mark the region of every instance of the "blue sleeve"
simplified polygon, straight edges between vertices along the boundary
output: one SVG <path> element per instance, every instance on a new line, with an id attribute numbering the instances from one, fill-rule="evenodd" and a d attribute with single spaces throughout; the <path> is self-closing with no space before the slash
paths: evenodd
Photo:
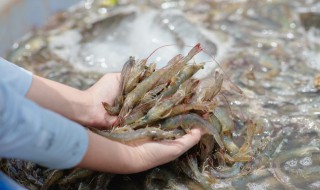
<path id="1" fill-rule="evenodd" d="M 81 161 L 88 147 L 88 135 L 86 130 L 80 125 L 61 116 L 56 113 L 41 107 L 24 96 L 28 89 L 21 84 L 13 84 L 15 79 L 17 83 L 21 82 L 26 85 L 30 83 L 27 76 L 32 77 L 23 71 L 19 74 L 20 71 L 14 71 L 20 68 L 14 68 L 13 71 L 15 76 L 11 77 L 1 70 L 0 73 L 4 73 L 5 79 L 1 75 L 0 82 L 0 157 L 9 158 L 17 158 L 31 161 L 47 167 L 61 169 L 73 167 Z M 23 80 L 29 81 L 26 84 Z M 1 69 L 5 68 L 2 64 Z M 2 80 L 7 82 L 1 82 Z"/>
<path id="2" fill-rule="evenodd" d="M 0 83 L 4 83 L 8 85 L 14 89 L 15 91 L 24 96 L 27 92 L 31 84 L 32 80 L 32 74 L 28 71 L 18 66 L 7 61 L 0 57 Z"/>

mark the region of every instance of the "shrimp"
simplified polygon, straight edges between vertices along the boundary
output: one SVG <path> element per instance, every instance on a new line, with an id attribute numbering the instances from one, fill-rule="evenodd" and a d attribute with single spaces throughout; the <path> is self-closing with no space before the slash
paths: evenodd
<path id="1" fill-rule="evenodd" d="M 217 107 L 214 111 L 214 115 L 218 118 L 222 126 L 222 134 L 231 134 L 232 128 L 234 127 L 234 123 L 231 117 L 230 118 L 230 114 L 225 108 L 219 107 Z"/>
<path id="2" fill-rule="evenodd" d="M 205 189 L 211 189 L 210 184 L 211 184 L 215 182 L 217 180 L 210 176 L 206 176 L 202 173 L 200 172 L 197 161 L 196 157 L 194 156 L 189 155 L 186 159 L 187 162 L 180 162 L 180 166 L 183 172 L 192 179 L 193 179 L 201 184 L 201 186 Z"/>
<path id="3" fill-rule="evenodd" d="M 162 70 L 157 70 L 157 71 L 137 85 L 136 88 L 135 88 L 128 94 L 127 95 L 123 105 L 122 109 L 120 110 L 119 117 L 123 118 L 142 98 L 156 83 L 160 78 L 164 71 Z"/>
<path id="4" fill-rule="evenodd" d="M 165 119 L 161 124 L 160 128 L 164 130 L 171 130 L 176 128 L 180 126 L 181 127 L 186 130 L 188 130 L 193 127 L 200 127 L 204 132 L 206 134 L 212 135 L 217 143 L 220 147 L 220 148 L 224 150 L 225 148 L 222 141 L 217 128 L 220 128 L 218 127 L 213 125 L 209 122 L 203 119 L 203 118 L 196 114 L 190 113 L 191 114 L 180 115 Z"/>
<path id="5" fill-rule="evenodd" d="M 44 183 L 44 184 L 41 188 L 41 190 L 46 190 L 52 185 L 62 178 L 64 174 L 65 173 L 61 170 L 53 170 L 47 177 L 47 178 Z"/>
<path id="6" fill-rule="evenodd" d="M 141 104 L 133 109 L 131 113 L 130 111 L 130 114 L 123 118 L 123 122 L 119 124 L 128 125 L 133 123 L 137 120 L 145 115 L 148 111 L 148 110 L 154 106 L 156 102 L 155 100 L 152 100 L 143 104 Z"/>
<path id="7" fill-rule="evenodd" d="M 95 188 L 94 189 L 96 190 L 107 189 L 107 187 L 114 175 L 112 174 L 100 173 L 102 174 L 99 174 L 96 178 Z"/>
<path id="8" fill-rule="evenodd" d="M 118 134 L 127 132 L 131 132 L 134 130 L 132 128 L 125 126 L 121 127 L 115 127 L 109 132 L 116 134 Z M 95 132 L 97 132 L 94 130 L 98 130 L 93 128 L 91 130 Z"/>
<path id="9" fill-rule="evenodd" d="M 206 102 L 200 103 L 184 104 L 180 104 L 175 106 L 171 109 L 170 114 L 171 117 L 174 116 L 189 112 L 190 111 L 192 110 L 197 111 L 201 111 L 206 113 L 209 112 L 213 111 L 216 107 L 217 106 L 217 102 L 215 101 L 213 102 Z"/>
<path id="10" fill-rule="evenodd" d="M 148 60 L 144 59 L 140 61 L 139 64 L 135 64 L 135 62 L 136 61 L 132 60 L 132 66 L 130 70 L 129 76 L 127 76 L 127 81 L 124 81 L 124 93 L 125 95 L 132 91 L 137 85 L 143 76 L 145 70 L 144 70 L 146 66 L 147 61 Z"/>
<path id="11" fill-rule="evenodd" d="M 121 100 L 117 98 L 116 98 L 115 102 L 115 106 L 112 106 L 106 102 L 102 102 L 102 104 L 105 109 L 109 115 L 113 116 L 117 115 L 120 111 L 120 106 L 121 106 L 120 104 Z"/>
<path id="12" fill-rule="evenodd" d="M 135 60 L 134 57 L 130 56 L 129 59 L 124 65 L 121 72 L 121 78 L 120 91 L 120 95 L 115 99 L 114 106 L 109 105 L 107 102 L 102 102 L 103 106 L 110 116 L 111 115 L 115 115 L 119 114 L 124 98 L 125 92 L 125 86 L 128 82 L 130 74 L 131 71 L 135 64 Z"/>
<path id="13" fill-rule="evenodd" d="M 263 151 L 262 153 L 257 155 L 253 163 L 253 167 L 258 168 L 262 166 L 267 165 L 270 161 L 270 159 L 275 152 L 278 146 L 279 147 L 283 141 L 284 137 L 284 134 L 282 133 L 280 133 L 280 135 L 272 139 L 272 142 L 270 138 L 266 138 L 265 142 L 266 144 L 261 151 Z"/>
<path id="14" fill-rule="evenodd" d="M 227 178 L 231 178 L 237 176 L 239 173 L 240 175 L 240 170 L 243 165 L 244 164 L 240 162 L 236 162 L 238 163 L 233 164 L 233 166 L 223 170 L 220 170 L 212 168 L 210 170 L 210 174 L 215 177 L 218 178 L 222 179 Z"/>
<path id="15" fill-rule="evenodd" d="M 231 156 L 232 156 L 237 153 L 239 152 L 239 148 L 233 141 L 229 136 L 224 136 L 223 139 L 222 139 L 227 151 L 228 151 Z"/>
<path id="16" fill-rule="evenodd" d="M 171 64 L 169 64 L 165 67 L 163 69 L 167 70 L 162 77 L 158 82 L 158 84 L 167 83 L 169 78 L 170 80 L 177 72 L 179 70 L 189 61 L 197 54 L 201 51 L 202 51 L 202 48 L 201 48 L 199 43 L 193 47 L 185 57 L 179 59 Z"/>
<path id="17" fill-rule="evenodd" d="M 94 132 L 111 140 L 117 141 L 125 144 L 128 143 L 135 141 L 142 140 L 173 140 L 183 135 L 181 132 L 177 131 L 168 132 L 155 127 L 148 127 L 146 128 L 142 128 L 137 130 L 133 130 L 128 132 L 122 133 L 113 133 L 96 130 Z"/>
<path id="18" fill-rule="evenodd" d="M 167 84 L 163 84 L 159 85 L 154 88 L 145 94 L 143 98 L 141 99 L 140 103 L 143 104 L 147 102 L 149 102 L 155 100 L 157 96 L 160 97 L 159 93 L 163 91 L 165 89 L 166 85 Z"/>
<path id="19" fill-rule="evenodd" d="M 157 63 L 151 63 L 145 70 L 145 71 L 141 80 L 143 80 L 147 78 L 151 75 L 152 75 L 152 74 L 155 70 L 157 65 L 155 64 Z"/>
<path id="20" fill-rule="evenodd" d="M 167 168 L 161 167 L 163 168 L 155 168 L 149 172 L 146 176 L 146 179 L 144 183 L 144 190 L 165 189 L 180 190 L 184 189 L 201 190 L 203 189 L 199 183 L 190 179 L 185 176 L 181 176 L 179 175 L 174 171 L 170 170 Z"/>
<path id="21" fill-rule="evenodd" d="M 214 78 L 215 82 L 212 82 L 212 77 L 206 79 L 202 81 L 201 82 L 199 85 L 197 90 L 196 93 L 191 100 L 191 102 L 198 102 L 209 101 L 213 99 L 220 91 L 222 86 L 223 80 L 223 76 L 220 72 L 216 71 L 215 74 Z"/>
<path id="22" fill-rule="evenodd" d="M 166 89 L 161 95 L 164 97 L 171 95 L 178 89 L 181 84 L 195 74 L 199 69 L 203 69 L 204 68 L 204 64 L 202 63 L 200 64 L 185 65 L 179 73 L 170 79 L 170 83 L 168 87 Z"/>
<path id="23" fill-rule="evenodd" d="M 289 186 L 289 188 L 291 188 L 293 187 L 289 180 L 284 176 L 286 176 L 280 168 L 281 163 L 282 163 L 285 161 L 294 157 L 300 157 L 308 155 L 316 152 L 320 152 L 320 151 L 319 147 L 313 146 L 306 146 L 308 147 L 303 147 L 283 152 L 276 157 L 274 158 L 274 162 L 273 173 L 274 177 L 281 183 L 284 185 Z"/>
<path id="24" fill-rule="evenodd" d="M 127 96 L 125 100 L 122 108 L 119 114 L 119 117 L 124 117 L 141 99 L 146 93 L 158 83 L 160 79 L 163 80 L 167 81 L 168 80 L 172 77 L 172 73 L 177 73 L 178 71 L 181 67 L 181 65 L 183 65 L 188 61 L 196 54 L 201 51 L 200 44 L 197 44 L 188 54 L 186 57 L 181 59 L 178 63 L 174 64 L 172 64 L 164 68 L 160 69 L 156 71 L 149 77 L 139 83 Z"/>
<path id="25" fill-rule="evenodd" d="M 77 168 L 73 170 L 72 169 L 71 173 L 61 180 L 59 182 L 60 185 L 68 184 L 69 183 L 73 183 L 78 180 L 81 179 L 91 176 L 94 172 L 94 171 L 86 169 L 81 168 Z"/>
<path id="26" fill-rule="evenodd" d="M 121 86 L 120 84 L 121 93 L 119 94 L 124 95 L 125 95 L 126 88 L 129 88 L 127 84 L 130 79 L 130 75 L 133 74 L 130 72 L 133 72 L 133 69 L 136 64 L 135 63 L 135 58 L 132 56 L 130 56 L 129 59 L 124 65 L 121 72 Z M 127 90 L 128 92 L 128 89 Z"/>
<path id="27" fill-rule="evenodd" d="M 170 113 L 171 108 L 179 103 L 184 99 L 186 95 L 191 89 L 189 83 L 193 81 L 189 80 L 180 86 L 178 91 L 171 97 L 165 99 L 161 99 L 149 110 L 145 116 L 136 121 L 130 125 L 130 127 L 135 128 L 154 122 L 163 118 L 167 117 Z"/>
<path id="28" fill-rule="evenodd" d="M 80 182 L 79 186 L 78 186 L 77 190 L 91 190 L 91 188 L 90 184 L 89 184 L 85 182 Z"/>
<path id="29" fill-rule="evenodd" d="M 248 152 L 252 145 L 252 141 L 254 136 L 256 127 L 255 123 L 251 122 L 253 121 L 251 120 L 246 124 L 247 126 L 247 137 L 244 143 L 240 148 L 238 154 L 246 154 Z"/>
<path id="30" fill-rule="evenodd" d="M 251 120 L 246 124 L 247 128 L 247 138 L 246 138 L 244 143 L 243 144 L 240 148 L 238 152 L 233 156 L 233 159 L 236 161 L 243 162 L 247 162 L 252 160 L 252 158 L 249 154 L 249 152 L 253 149 L 251 148 L 253 139 L 255 132 L 256 127 L 255 123 L 251 122 L 253 121 Z"/>

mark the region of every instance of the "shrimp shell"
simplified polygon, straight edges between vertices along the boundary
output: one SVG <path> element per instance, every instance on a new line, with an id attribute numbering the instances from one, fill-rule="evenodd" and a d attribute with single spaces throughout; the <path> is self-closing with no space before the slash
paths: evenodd
<path id="1" fill-rule="evenodd" d="M 212 135 L 220 147 L 220 148 L 224 150 L 225 148 L 222 141 L 218 131 L 217 126 L 214 126 L 209 122 L 203 119 L 203 118 L 196 114 L 190 113 L 191 114 L 180 115 L 165 119 L 161 124 L 161 129 L 167 130 L 171 130 L 176 128 L 180 126 L 181 127 L 186 130 L 193 127 L 200 127 L 205 133 L 206 134 Z"/>
<path id="2" fill-rule="evenodd" d="M 143 128 L 123 133 L 113 133 L 96 130 L 94 132 L 111 140 L 117 141 L 123 143 L 128 143 L 139 140 L 173 140 L 181 136 L 182 135 L 181 133 L 177 133 L 165 131 L 155 127 L 146 127 L 148 128 Z"/>

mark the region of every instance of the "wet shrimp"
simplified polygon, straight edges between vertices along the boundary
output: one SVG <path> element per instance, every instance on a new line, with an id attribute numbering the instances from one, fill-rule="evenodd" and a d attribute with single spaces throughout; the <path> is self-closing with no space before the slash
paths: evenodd
<path id="1" fill-rule="evenodd" d="M 212 112 L 217 106 L 217 102 L 215 101 L 213 102 L 206 102 L 200 103 L 184 104 L 180 104 L 173 107 L 170 112 L 170 117 L 182 114 L 187 113 L 191 111 L 200 111 L 204 113 Z"/>
<path id="2" fill-rule="evenodd" d="M 146 67 L 145 71 L 141 79 L 142 80 L 146 79 L 147 78 L 152 75 L 156 68 L 157 64 L 155 63 L 151 63 L 150 65 Z"/>
<path id="3" fill-rule="evenodd" d="M 223 82 L 223 76 L 220 72 L 216 71 L 215 74 L 214 79 L 214 83 L 212 77 L 207 78 L 201 81 L 197 89 L 195 94 L 191 100 L 191 102 L 198 102 L 210 101 L 220 92 Z"/>
<path id="4" fill-rule="evenodd" d="M 163 69 L 167 70 L 162 77 L 158 82 L 158 84 L 167 83 L 177 72 L 178 74 L 177 70 L 179 71 L 182 67 L 188 63 L 193 57 L 201 51 L 202 51 L 202 47 L 201 49 L 200 44 L 196 44 L 189 52 L 186 57 L 178 57 L 175 62 L 172 62 L 172 64 L 169 64 L 165 67 Z M 181 59 L 178 59 L 179 58 Z"/>
<path id="5" fill-rule="evenodd" d="M 232 156 L 239 152 L 239 147 L 235 144 L 231 138 L 232 137 L 226 136 L 225 135 L 222 139 L 227 151 L 228 151 L 228 153 Z"/>
<path id="6" fill-rule="evenodd" d="M 134 57 L 130 56 L 129 59 L 124 65 L 121 72 L 121 80 L 120 89 L 120 93 L 116 99 L 115 98 L 114 106 L 109 105 L 107 102 L 102 102 L 103 105 L 105 109 L 108 113 L 110 115 L 115 115 L 119 114 L 121 107 L 123 103 L 125 92 L 125 87 L 128 82 L 130 75 L 131 71 L 135 64 L 135 60 Z"/>
<path id="7" fill-rule="evenodd" d="M 143 128 L 126 132 L 124 133 L 113 133 L 96 130 L 94 132 L 111 140 L 117 141 L 123 143 L 129 143 L 134 141 L 143 140 L 173 140 L 184 135 L 179 131 L 172 131 L 168 132 L 155 127 L 146 127 L 148 128 Z"/>
<path id="8" fill-rule="evenodd" d="M 64 173 L 62 170 L 53 170 L 47 177 L 47 178 L 44 183 L 44 184 L 41 188 L 40 190 L 46 190 L 51 186 L 54 184 L 63 177 Z"/>
<path id="9" fill-rule="evenodd" d="M 161 129 L 166 130 L 170 130 L 174 129 L 178 127 L 181 127 L 187 131 L 194 127 L 200 127 L 204 132 L 206 134 L 212 135 L 219 146 L 220 148 L 224 150 L 225 148 L 221 139 L 217 126 L 214 126 L 209 122 L 204 119 L 198 115 L 193 113 L 189 113 L 191 114 L 180 115 L 165 119 L 165 121 L 161 123 Z"/>
<path id="10" fill-rule="evenodd" d="M 180 65 L 184 65 L 185 64 L 195 55 L 201 51 L 200 44 L 198 44 L 193 48 L 191 50 L 186 57 L 182 58 L 178 63 L 170 65 L 164 68 L 158 70 L 153 73 L 152 75 L 141 82 L 128 94 L 125 100 L 122 108 L 119 114 L 119 117 L 124 117 L 141 99 L 144 95 L 158 83 L 160 79 L 165 81 L 166 83 L 175 73 L 179 73 L 178 72 L 181 67 Z"/>
<path id="11" fill-rule="evenodd" d="M 124 94 L 127 94 L 133 90 L 137 85 L 143 76 L 145 69 L 147 61 L 146 59 L 142 59 L 144 60 L 140 60 L 138 64 L 135 63 L 135 60 L 132 60 L 132 66 L 129 73 L 127 80 L 124 84 Z"/>
<path id="12" fill-rule="evenodd" d="M 143 104 L 141 104 L 133 109 L 130 113 L 130 114 L 124 117 L 123 120 L 119 125 L 128 125 L 133 123 L 145 115 L 148 111 L 149 110 L 155 105 L 156 101 L 154 100 L 150 100 L 150 101 Z"/>
<path id="13" fill-rule="evenodd" d="M 163 99 L 158 100 L 156 104 L 149 110 L 145 116 L 136 121 L 130 125 L 130 127 L 135 128 L 151 123 L 164 118 L 168 116 L 170 114 L 171 110 L 172 107 L 180 103 L 185 97 L 187 93 L 191 90 L 192 84 L 189 84 L 193 82 L 194 81 L 189 80 L 180 86 L 178 91 L 171 97 L 170 97 Z"/>
<path id="14" fill-rule="evenodd" d="M 160 85 L 159 85 L 147 92 L 141 100 L 140 103 L 140 105 L 151 101 L 154 101 L 160 98 L 160 92 L 161 92 L 166 88 L 166 84 L 162 84 Z"/>
<path id="15" fill-rule="evenodd" d="M 183 172 L 192 179 L 193 179 L 201 184 L 201 186 L 205 189 L 211 189 L 210 184 L 215 183 L 216 181 L 216 179 L 208 175 L 206 175 L 200 171 L 196 157 L 194 156 L 189 155 L 184 160 L 180 162 L 180 166 Z"/>
<path id="16" fill-rule="evenodd" d="M 227 178 L 231 178 L 236 176 L 240 174 L 241 167 L 243 166 L 243 163 L 239 162 L 232 164 L 232 167 L 224 168 L 222 169 L 224 170 L 212 168 L 210 170 L 210 174 L 215 177 L 221 179 Z"/>
<path id="17" fill-rule="evenodd" d="M 170 83 L 168 87 L 165 89 L 161 95 L 162 96 L 164 97 L 172 95 L 179 87 L 183 82 L 187 80 L 191 77 L 199 70 L 204 68 L 204 64 L 203 63 L 199 64 L 185 65 L 177 75 L 170 79 Z"/>
<path id="18" fill-rule="evenodd" d="M 91 176 L 94 172 L 94 171 L 86 169 L 80 168 L 75 168 L 77 169 L 73 169 L 70 174 L 69 174 L 58 182 L 60 183 L 58 184 L 62 185 L 70 183 L 73 183 L 78 180 L 81 179 Z"/>

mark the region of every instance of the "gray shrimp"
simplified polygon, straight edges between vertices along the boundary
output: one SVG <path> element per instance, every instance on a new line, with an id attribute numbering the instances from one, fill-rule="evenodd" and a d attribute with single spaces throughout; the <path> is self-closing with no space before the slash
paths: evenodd
<path id="1" fill-rule="evenodd" d="M 212 135 L 219 146 L 220 148 L 224 150 L 225 148 L 220 136 L 217 126 L 213 126 L 212 124 L 196 114 L 190 113 L 191 114 L 180 115 L 169 118 L 165 120 L 161 124 L 161 129 L 167 130 L 171 130 L 176 128 L 180 126 L 181 127 L 186 130 L 188 130 L 193 127 L 200 127 L 205 133 L 206 134 Z"/>
<path id="2" fill-rule="evenodd" d="M 218 178 L 222 179 L 227 178 L 231 178 L 236 176 L 240 174 L 241 168 L 243 165 L 243 163 L 239 162 L 237 162 L 233 164 L 232 167 L 228 167 L 227 169 L 220 170 L 212 168 L 210 170 L 210 174 L 215 177 Z"/>
<path id="3" fill-rule="evenodd" d="M 111 140 L 117 141 L 123 143 L 129 143 L 134 141 L 143 140 L 173 140 L 184 135 L 179 132 L 171 132 L 165 131 L 155 127 L 146 127 L 148 128 L 143 128 L 136 130 L 129 131 L 124 133 L 112 133 L 103 131 L 95 130 L 94 132 Z"/>

